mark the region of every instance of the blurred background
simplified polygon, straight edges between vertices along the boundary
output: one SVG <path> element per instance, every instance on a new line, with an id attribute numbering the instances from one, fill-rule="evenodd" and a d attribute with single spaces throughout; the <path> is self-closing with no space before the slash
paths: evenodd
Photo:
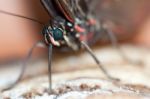
<path id="1" fill-rule="evenodd" d="M 101 40 L 92 47 L 96 55 L 101 62 L 104 67 L 112 77 L 119 78 L 123 85 L 122 87 L 116 83 L 115 86 L 118 85 L 118 89 L 110 90 L 110 88 L 115 88 L 109 86 L 104 82 L 102 85 L 100 82 L 100 87 L 103 88 L 103 85 L 109 87 L 101 91 L 101 93 L 108 93 L 103 91 L 107 89 L 109 90 L 108 94 L 111 93 L 118 92 L 117 90 L 124 92 L 125 85 L 134 86 L 132 87 L 126 87 L 131 91 L 137 95 L 141 96 L 140 92 L 144 95 L 144 93 L 150 93 L 150 60 L 150 55 L 149 51 L 150 45 L 150 0 L 85 0 L 90 3 L 88 6 L 92 7 L 96 13 L 99 20 L 103 20 L 114 33 L 121 44 L 121 49 L 122 53 L 119 53 L 119 50 L 113 49 L 113 47 L 106 42 L 101 41 Z M 15 81 L 19 74 L 21 70 L 22 62 L 35 42 L 43 39 L 41 32 L 43 26 L 35 22 L 25 19 L 13 16 L 0 13 L 0 91 L 7 86 Z M 92 78 L 100 80 L 107 79 L 105 75 L 100 70 L 91 57 L 87 54 L 85 50 L 77 52 L 61 52 L 60 50 L 56 51 L 54 48 L 54 55 L 52 63 L 52 80 L 53 84 L 58 84 L 67 81 L 84 77 L 88 78 Z M 22 78 L 22 81 L 18 84 L 22 84 L 24 86 L 19 86 L 14 88 L 14 90 L 9 90 L 8 94 L 4 92 L 7 98 L 16 96 L 24 95 L 29 93 L 29 96 L 32 95 L 32 90 L 34 95 L 36 89 L 40 89 L 38 93 L 45 92 L 45 87 L 47 91 L 48 86 L 48 82 L 47 55 L 47 49 L 35 49 L 33 57 L 29 63 L 28 61 L 28 66 Z M 0 0 L 0 10 L 1 10 L 13 13 L 38 20 L 46 24 L 49 22 L 50 18 L 49 16 L 41 4 L 39 0 Z M 129 60 L 133 62 L 140 62 L 143 63 L 139 65 L 135 64 L 131 64 L 129 61 L 124 59 L 121 55 L 122 54 L 126 55 Z M 83 82 L 83 86 L 79 86 L 86 89 L 87 85 Z M 93 83 L 90 79 L 87 83 Z M 68 85 L 65 89 L 69 89 Z M 59 92 L 62 92 L 61 87 Z M 127 94 L 131 96 L 128 92 Z"/>
<path id="2" fill-rule="evenodd" d="M 123 40 L 129 43 L 136 44 L 147 47 L 150 47 L 150 15 L 149 8 L 150 10 L 150 1 L 148 0 L 99 0 L 97 6 L 95 6 L 96 13 L 98 14 L 99 18 L 99 19 L 104 20 L 109 24 L 109 28 L 111 28 L 120 41 Z M 35 22 L 28 20 L 0 13 L 0 63 L 5 63 L 22 59 L 27 55 L 29 49 L 32 47 L 33 43 L 37 42 L 38 40 L 42 39 L 42 37 L 41 33 L 42 27 L 41 25 Z M 39 20 L 42 22 L 47 23 L 50 18 L 47 13 L 42 6 L 39 0 L 1 0 L 0 3 L 0 10 L 3 10 L 9 12 L 14 13 L 32 18 Z M 39 52 L 41 53 L 36 54 L 36 51 L 35 54 L 36 57 L 47 53 L 45 49 Z"/>

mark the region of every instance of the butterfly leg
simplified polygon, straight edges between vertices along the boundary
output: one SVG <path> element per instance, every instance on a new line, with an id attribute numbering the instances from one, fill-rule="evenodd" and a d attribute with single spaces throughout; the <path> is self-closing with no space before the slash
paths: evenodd
<path id="1" fill-rule="evenodd" d="M 52 49 L 53 47 L 51 43 L 48 47 L 48 71 L 49 75 L 48 73 L 49 81 L 49 93 L 53 92 L 52 91 L 52 71 L 51 73 L 52 69 L 51 67 L 52 53 Z"/>
<path id="2" fill-rule="evenodd" d="M 15 82 L 14 82 L 8 86 L 6 86 L 8 87 L 1 90 L 4 91 L 14 88 L 12 87 L 15 87 L 15 85 L 17 85 L 21 80 L 24 74 L 27 67 L 27 64 L 32 55 L 33 52 L 36 47 L 45 47 L 45 46 L 44 42 L 38 41 L 40 42 L 36 42 L 29 51 L 29 52 L 24 61 L 21 68 L 21 71 Z"/>
<path id="3" fill-rule="evenodd" d="M 81 42 L 81 43 L 86 50 L 91 56 L 97 64 L 102 71 L 108 78 L 108 79 L 116 81 L 118 81 L 120 80 L 113 77 L 108 73 L 104 67 L 100 62 L 96 56 L 96 54 L 95 56 L 92 50 L 87 44 L 82 41 Z"/>
<path id="4" fill-rule="evenodd" d="M 139 65 L 139 66 L 144 64 L 140 61 L 138 62 L 139 61 L 134 61 L 128 58 L 124 53 L 119 45 L 116 37 L 115 36 L 110 30 L 106 29 L 104 30 L 106 31 L 108 38 L 109 36 L 109 39 L 112 45 L 118 52 L 124 60 L 131 64 L 135 65 Z"/>

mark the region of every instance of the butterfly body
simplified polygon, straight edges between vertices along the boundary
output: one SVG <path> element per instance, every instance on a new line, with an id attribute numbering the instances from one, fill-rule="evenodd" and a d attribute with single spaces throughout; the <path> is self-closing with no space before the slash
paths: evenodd
<path id="1" fill-rule="evenodd" d="M 90 45 L 98 39 L 100 35 L 100 25 L 99 23 L 93 15 L 87 11 L 86 12 L 81 9 L 80 9 L 84 15 L 75 14 L 75 12 L 80 8 L 74 8 L 70 10 L 68 6 L 67 8 L 67 4 L 65 4 L 65 0 L 42 0 L 42 2 L 46 9 L 50 15 L 52 19 L 50 20 L 48 25 L 43 29 L 43 33 L 42 33 L 47 44 L 52 44 L 59 47 L 64 45 L 69 47 L 74 50 L 78 50 L 82 47 L 80 43 L 82 41 L 86 42 L 89 46 Z M 51 8 L 48 6 L 53 5 Z"/>

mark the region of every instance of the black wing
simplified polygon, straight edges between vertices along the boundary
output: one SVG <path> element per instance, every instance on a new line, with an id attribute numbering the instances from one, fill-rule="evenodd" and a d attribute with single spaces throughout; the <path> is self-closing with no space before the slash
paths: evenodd
<path id="1" fill-rule="evenodd" d="M 47 11 L 49 15 L 53 18 L 56 18 L 54 17 L 58 16 L 58 14 L 54 6 L 53 1 L 54 0 L 40 0 L 44 7 Z"/>
<path id="2" fill-rule="evenodd" d="M 80 0 L 54 0 L 57 6 L 58 6 L 60 11 L 62 12 L 66 19 L 67 19 L 72 22 L 74 22 L 75 17 L 81 17 L 85 18 L 89 12 L 88 2 L 90 1 Z"/>
<path id="3" fill-rule="evenodd" d="M 60 16 L 64 18 L 73 23 L 74 23 L 74 16 L 72 12 L 71 10 L 70 12 L 68 5 L 66 5 L 66 0 L 41 0 L 41 4 L 42 3 L 44 7 L 52 18 L 54 18 L 58 16 Z M 73 0 L 68 0 L 71 1 Z"/>
<path id="4" fill-rule="evenodd" d="M 91 6 L 96 5 L 98 0 L 91 0 L 93 1 L 87 0 L 41 0 L 42 3 L 48 12 L 50 16 L 52 16 L 54 19 L 56 16 L 60 16 L 64 18 L 73 23 L 74 23 L 75 19 L 75 17 L 81 16 L 86 17 L 86 15 L 90 12 L 92 12 L 89 10 L 93 10 L 93 6 L 92 8 Z M 89 4 L 90 3 L 90 7 L 88 6 Z"/>
<path id="5" fill-rule="evenodd" d="M 67 1 L 69 0 L 54 0 L 56 4 L 56 5 L 65 18 L 69 21 L 73 23 L 74 23 L 74 16 L 73 11 L 71 11 L 69 6 L 66 4 L 69 3 L 69 5 L 70 5 L 69 1 L 73 1 L 71 0 Z"/>

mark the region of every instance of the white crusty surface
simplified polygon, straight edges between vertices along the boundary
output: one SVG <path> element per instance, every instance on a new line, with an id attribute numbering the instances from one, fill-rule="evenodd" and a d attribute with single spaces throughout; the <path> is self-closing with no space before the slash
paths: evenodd
<path id="1" fill-rule="evenodd" d="M 150 61 L 150 52 L 147 48 L 142 48 L 129 45 L 123 45 L 122 48 L 124 53 L 133 60 L 141 61 L 145 64 L 139 66 L 131 64 L 123 60 L 116 50 L 110 47 L 105 47 L 100 49 L 98 48 L 94 49 L 94 53 L 96 54 L 103 64 L 107 70 L 112 76 L 121 80 L 120 82 L 110 81 L 105 76 L 96 65 L 88 54 L 84 52 L 80 54 L 74 56 L 72 55 L 68 55 L 64 57 L 59 57 L 53 61 L 53 87 L 53 92 L 50 96 L 48 93 L 48 78 L 46 73 L 47 71 L 46 67 L 47 63 L 44 59 L 37 62 L 30 63 L 26 75 L 22 81 L 14 88 L 10 90 L 0 93 L 0 96 L 5 99 L 43 99 L 52 99 L 57 97 L 59 99 L 100 99 L 98 98 L 109 99 L 150 99 Z M 14 81 L 16 76 L 19 71 L 17 66 L 6 68 L 0 70 L 0 79 L 1 77 L 0 86 L 0 90 L 9 83 Z"/>

